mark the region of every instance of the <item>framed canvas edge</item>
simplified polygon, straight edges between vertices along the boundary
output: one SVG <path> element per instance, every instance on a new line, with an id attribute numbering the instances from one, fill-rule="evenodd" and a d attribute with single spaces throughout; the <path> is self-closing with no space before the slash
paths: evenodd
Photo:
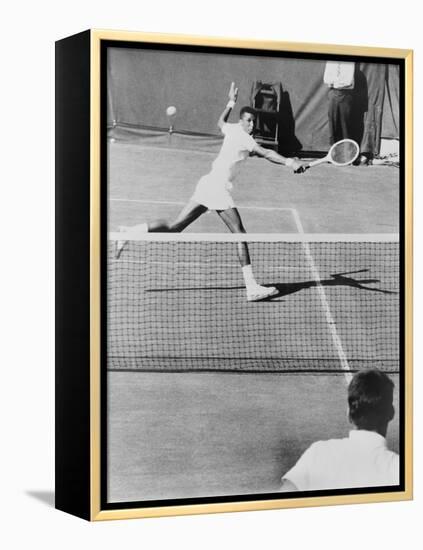
<path id="1" fill-rule="evenodd" d="M 95 521 L 250 511 L 305 507 L 373 503 L 411 500 L 413 496 L 413 438 L 412 434 L 413 390 L 412 356 L 413 334 L 413 311 L 412 307 L 413 293 L 413 234 L 413 50 L 371 47 L 271 41 L 260 41 L 222 37 L 210 37 L 91 29 L 90 54 L 91 63 L 90 80 L 90 295 L 91 303 L 90 322 L 90 520 Z M 405 65 L 405 148 L 405 202 L 404 206 L 405 286 L 404 314 L 405 330 L 405 382 L 404 395 L 405 405 L 404 430 L 405 446 L 404 450 L 405 486 L 404 491 L 342 495 L 264 500 L 238 501 L 223 503 L 163 506 L 151 508 L 136 507 L 107 510 L 101 510 L 101 382 L 100 378 L 101 322 L 101 297 L 100 284 L 101 270 L 100 221 L 101 217 L 100 198 L 101 161 L 100 102 L 101 93 L 100 78 L 100 58 L 101 42 L 105 40 L 110 41 L 155 43 L 159 44 L 260 49 L 292 52 L 375 57 L 383 57 L 403 60 Z"/>
<path id="2" fill-rule="evenodd" d="M 382 48 L 383 47 L 326 44 L 276 41 L 203 36 L 160 33 L 148 33 L 132 31 L 122 31 L 98 29 L 92 29 L 91 33 L 92 41 L 99 45 L 101 40 L 125 42 L 138 42 L 188 46 L 202 46 L 262 50 L 273 50 L 290 52 L 344 55 L 351 55 L 405 59 L 412 55 L 412 49 Z"/>
<path id="3" fill-rule="evenodd" d="M 294 508 L 307 508 L 321 506 L 350 505 L 359 504 L 371 504 L 395 501 L 403 501 L 412 500 L 412 493 L 405 492 L 393 492 L 377 494 L 371 492 L 359 495 L 328 496 L 322 497 L 308 497 L 284 499 L 260 500 L 254 500 L 243 502 L 236 501 L 225 503 L 221 503 L 186 505 L 174 505 L 151 508 L 136 507 L 128 509 L 104 510 L 98 510 L 96 515 L 92 517 L 92 521 L 104 521 L 126 519 L 148 518 L 222 513 L 261 511 Z"/>

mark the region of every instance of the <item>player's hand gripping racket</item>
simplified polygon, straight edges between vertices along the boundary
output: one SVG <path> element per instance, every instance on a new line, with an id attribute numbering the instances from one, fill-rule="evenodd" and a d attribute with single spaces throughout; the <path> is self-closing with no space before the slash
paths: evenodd
<path id="1" fill-rule="evenodd" d="M 323 158 L 312 161 L 304 165 L 302 169 L 306 170 L 315 166 L 328 162 L 336 166 L 346 166 L 353 163 L 357 158 L 359 154 L 359 146 L 353 139 L 343 139 L 332 145 L 327 155 Z"/>

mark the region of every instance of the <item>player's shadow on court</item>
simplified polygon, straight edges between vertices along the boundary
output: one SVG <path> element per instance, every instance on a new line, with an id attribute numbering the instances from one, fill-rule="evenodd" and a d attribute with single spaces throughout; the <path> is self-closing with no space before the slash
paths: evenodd
<path id="1" fill-rule="evenodd" d="M 274 285 L 278 290 L 278 294 L 270 299 L 274 299 L 296 293 L 302 290 L 314 287 L 325 287 L 344 286 L 372 292 L 376 292 L 386 294 L 398 294 L 397 292 L 366 285 L 372 285 L 382 282 L 378 279 L 357 279 L 350 276 L 353 274 L 369 272 L 368 268 L 356 271 L 343 273 L 331 274 L 329 279 L 316 280 L 293 283 L 275 283 Z"/>
<path id="2" fill-rule="evenodd" d="M 303 290 L 315 287 L 325 287 L 344 286 L 372 292 L 376 292 L 384 294 L 398 294 L 398 292 L 370 286 L 381 282 L 379 279 L 355 279 L 350 275 L 360 273 L 366 273 L 370 269 L 362 269 L 356 271 L 341 273 L 331 274 L 329 279 L 313 280 L 288 283 L 271 283 L 263 286 L 273 286 L 277 288 L 278 294 L 261 301 L 270 302 L 278 298 L 299 292 Z M 195 287 L 161 288 L 159 289 L 147 289 L 146 292 L 174 292 L 197 291 L 209 291 L 222 290 L 226 291 L 235 290 L 244 290 L 245 286 L 197 286 Z"/>

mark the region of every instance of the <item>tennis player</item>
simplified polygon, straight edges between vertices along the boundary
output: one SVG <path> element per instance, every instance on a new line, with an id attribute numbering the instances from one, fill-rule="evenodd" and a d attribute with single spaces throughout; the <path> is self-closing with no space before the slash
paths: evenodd
<path id="1" fill-rule="evenodd" d="M 241 108 L 239 123 L 228 123 L 228 118 L 237 100 L 238 90 L 232 81 L 229 92 L 229 100 L 217 123 L 219 128 L 224 136 L 223 144 L 217 157 L 213 162 L 211 171 L 200 179 L 191 198 L 173 222 L 156 221 L 131 227 L 123 227 L 119 229 L 130 233 L 139 231 L 158 232 L 181 232 L 203 214 L 210 210 L 215 210 L 232 233 L 246 233 L 238 210 L 235 205 L 230 192 L 236 179 L 240 164 L 247 159 L 249 155 L 256 155 L 274 163 L 291 167 L 296 173 L 303 172 L 303 163 L 291 158 L 286 158 L 273 151 L 261 147 L 252 137 L 256 117 L 254 109 L 247 107 Z M 260 286 L 256 281 L 252 269 L 248 247 L 246 243 L 238 243 L 238 253 L 246 288 L 248 301 L 258 301 L 276 295 L 278 291 L 275 287 Z"/>
<path id="2" fill-rule="evenodd" d="M 283 476 L 281 491 L 286 492 L 388 486 L 399 485 L 399 455 L 387 448 L 386 437 L 388 425 L 394 416 L 393 395 L 394 385 L 389 376 L 377 369 L 369 369 L 356 374 L 351 381 L 348 388 L 349 421 L 355 426 L 347 438 L 321 441 L 312 444 L 304 453 L 293 467 Z"/>

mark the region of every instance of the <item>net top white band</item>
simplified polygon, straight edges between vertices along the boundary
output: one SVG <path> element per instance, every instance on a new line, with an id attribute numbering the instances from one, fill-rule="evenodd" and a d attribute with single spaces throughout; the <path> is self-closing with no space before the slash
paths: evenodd
<path id="1" fill-rule="evenodd" d="M 245 234 L 237 233 L 224 233 L 220 234 L 212 233 L 158 233 L 138 232 L 133 231 L 129 232 L 110 232 L 107 238 L 111 241 L 138 241 L 161 242 L 165 241 L 186 242 L 297 242 L 399 242 L 399 233 L 366 234 L 349 234 L 289 233 L 284 234 L 276 233 L 249 233 Z"/>

